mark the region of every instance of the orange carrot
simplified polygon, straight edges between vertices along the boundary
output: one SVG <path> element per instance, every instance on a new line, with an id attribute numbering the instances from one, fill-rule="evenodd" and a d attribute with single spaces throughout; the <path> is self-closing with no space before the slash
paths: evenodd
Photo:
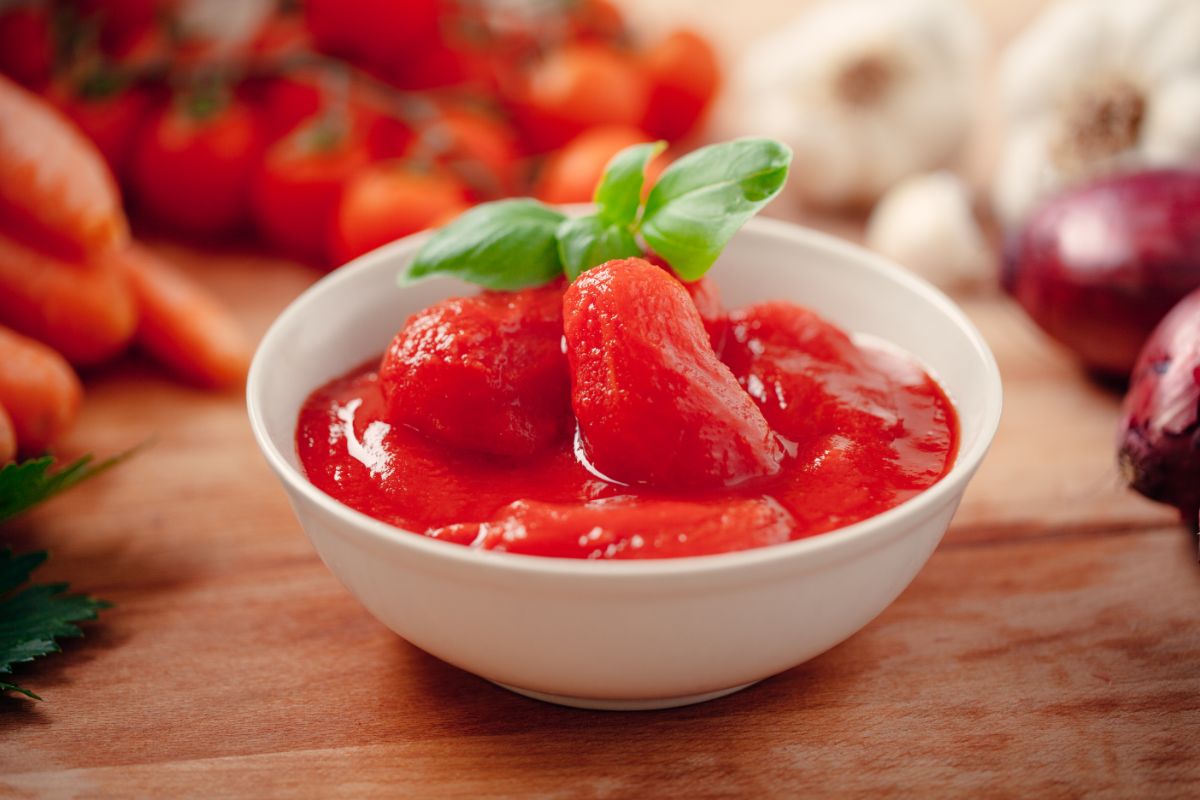
<path id="1" fill-rule="evenodd" d="M 137 310 L 127 281 L 115 261 L 116 254 L 101 254 L 80 265 L 68 263 L 0 233 L 0 323 L 49 345 L 74 364 L 85 365 L 102 362 L 124 349 L 133 336 L 137 321 Z"/>
<path id="2" fill-rule="evenodd" d="M 21 452 L 33 454 L 43 451 L 75 421 L 82 398 L 82 387 L 78 378 L 64 359 L 49 347 L 0 326 L 0 404 L 8 413 Z"/>
<path id="3" fill-rule="evenodd" d="M 15 432 L 11 418 L 2 406 L 0 406 L 0 467 L 16 459 L 17 451 L 17 444 Z"/>
<path id="4" fill-rule="evenodd" d="M 128 238 L 128 227 L 114 178 L 96 147 L 50 104 L 0 76 L 0 220 L 9 231 L 20 231 L 75 257 L 121 246 Z"/>
<path id="5" fill-rule="evenodd" d="M 228 309 L 213 295 L 183 272 L 140 245 L 134 244 L 122 252 L 120 260 L 134 293 L 141 314 L 136 340 L 150 355 L 184 379 L 204 387 L 219 388 L 239 383 L 246 374 L 251 354 L 251 347 L 243 331 Z"/>

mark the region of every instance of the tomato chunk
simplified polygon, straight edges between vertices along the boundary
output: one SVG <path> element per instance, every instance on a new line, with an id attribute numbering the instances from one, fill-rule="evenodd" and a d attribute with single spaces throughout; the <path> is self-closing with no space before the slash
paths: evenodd
<path id="1" fill-rule="evenodd" d="M 412 316 L 390 345 L 382 360 L 380 376 L 392 422 L 404 424 L 451 446 L 502 456 L 528 457 L 565 436 L 570 427 L 569 377 L 562 349 L 562 286 L 556 285 L 514 292 L 486 292 L 477 296 L 444 300 Z"/>
<path id="2" fill-rule="evenodd" d="M 714 352 L 696 307 L 682 285 L 665 271 L 639 258 L 612 261 L 585 272 L 564 294 L 564 330 L 571 371 L 572 401 L 585 453 L 593 466 L 606 476 L 622 483 L 680 487 L 726 486 L 777 473 L 784 452 L 757 406 Z"/>

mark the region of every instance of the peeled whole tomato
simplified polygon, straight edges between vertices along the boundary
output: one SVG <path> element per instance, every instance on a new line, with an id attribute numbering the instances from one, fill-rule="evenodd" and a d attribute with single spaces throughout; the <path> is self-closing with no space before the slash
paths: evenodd
<path id="1" fill-rule="evenodd" d="M 1119 438 L 1118 460 L 1123 474 L 1132 487 L 1149 498 L 1176 506 L 1188 524 L 1195 526 L 1200 512 L 1200 289 L 1186 296 L 1158 325 L 1139 356 L 1124 403 Z"/>
<path id="2" fill-rule="evenodd" d="M 1187 293 L 1200 286 L 1200 170 L 1157 170 L 1117 175 L 1058 194 L 1031 213 L 1006 254 L 1005 285 L 1036 323 L 1054 338 L 1075 352 L 1089 368 L 1103 375 L 1122 378 L 1128 375 L 1142 346 L 1158 321 Z"/>

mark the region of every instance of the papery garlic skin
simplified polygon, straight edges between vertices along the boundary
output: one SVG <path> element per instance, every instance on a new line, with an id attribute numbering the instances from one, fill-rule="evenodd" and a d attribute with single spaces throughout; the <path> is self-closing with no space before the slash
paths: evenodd
<path id="1" fill-rule="evenodd" d="M 963 286 L 987 279 L 993 274 L 994 259 L 973 213 L 969 192 L 961 180 L 947 170 L 908 177 L 897 184 L 883 196 L 868 220 L 865 241 L 868 246 L 937 285 L 946 288 Z"/>
<path id="2" fill-rule="evenodd" d="M 715 123 L 727 135 L 764 135 L 789 143 L 795 153 L 788 188 L 805 200 L 823 206 L 867 205 L 902 177 L 943 165 L 957 153 L 968 131 L 984 45 L 981 26 L 964 3 L 953 0 L 831 0 L 801 15 L 792 24 L 752 45 L 733 72 Z"/>
<path id="3" fill-rule="evenodd" d="M 1017 225 L 1045 195 L 1095 176 L 1127 168 L 1180 165 L 1200 162 L 1200 3 L 1195 0 L 1062 0 L 1047 10 L 1007 48 L 1000 65 L 1000 93 L 1006 120 L 1006 137 L 993 183 L 992 202 L 998 217 L 1005 226 Z"/>

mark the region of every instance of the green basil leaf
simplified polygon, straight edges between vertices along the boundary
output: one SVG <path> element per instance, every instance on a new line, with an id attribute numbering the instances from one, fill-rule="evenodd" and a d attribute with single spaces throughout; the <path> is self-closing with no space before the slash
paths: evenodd
<path id="1" fill-rule="evenodd" d="M 779 142 L 767 139 L 741 139 L 702 148 L 676 161 L 663 172 L 648 197 L 641 224 L 642 236 L 654 251 L 665 259 L 679 276 L 686 280 L 696 280 L 709 269 L 727 243 L 746 221 L 778 194 L 786 179 L 791 157 L 791 150 Z"/>
<path id="2" fill-rule="evenodd" d="M 556 236 L 557 228 L 565 218 L 563 214 L 539 202 L 529 199 L 513 199 L 482 204 L 464 213 L 433 235 L 421 249 L 406 272 L 401 275 L 402 282 L 437 273 L 446 274 L 495 290 L 513 290 L 545 284 L 562 273 Z"/>
<path id="3" fill-rule="evenodd" d="M 610 260 L 643 255 L 642 251 L 628 226 L 613 224 L 595 215 L 568 219 L 562 222 L 557 231 L 559 256 L 569 280 L 573 281 L 584 271 Z"/>
<path id="4" fill-rule="evenodd" d="M 635 222 L 640 205 L 645 171 L 648 162 L 665 149 L 665 141 L 630 146 L 617 153 L 608 163 L 594 194 L 594 201 L 598 207 L 599 216 L 610 222 L 618 224 L 630 224 Z"/>

